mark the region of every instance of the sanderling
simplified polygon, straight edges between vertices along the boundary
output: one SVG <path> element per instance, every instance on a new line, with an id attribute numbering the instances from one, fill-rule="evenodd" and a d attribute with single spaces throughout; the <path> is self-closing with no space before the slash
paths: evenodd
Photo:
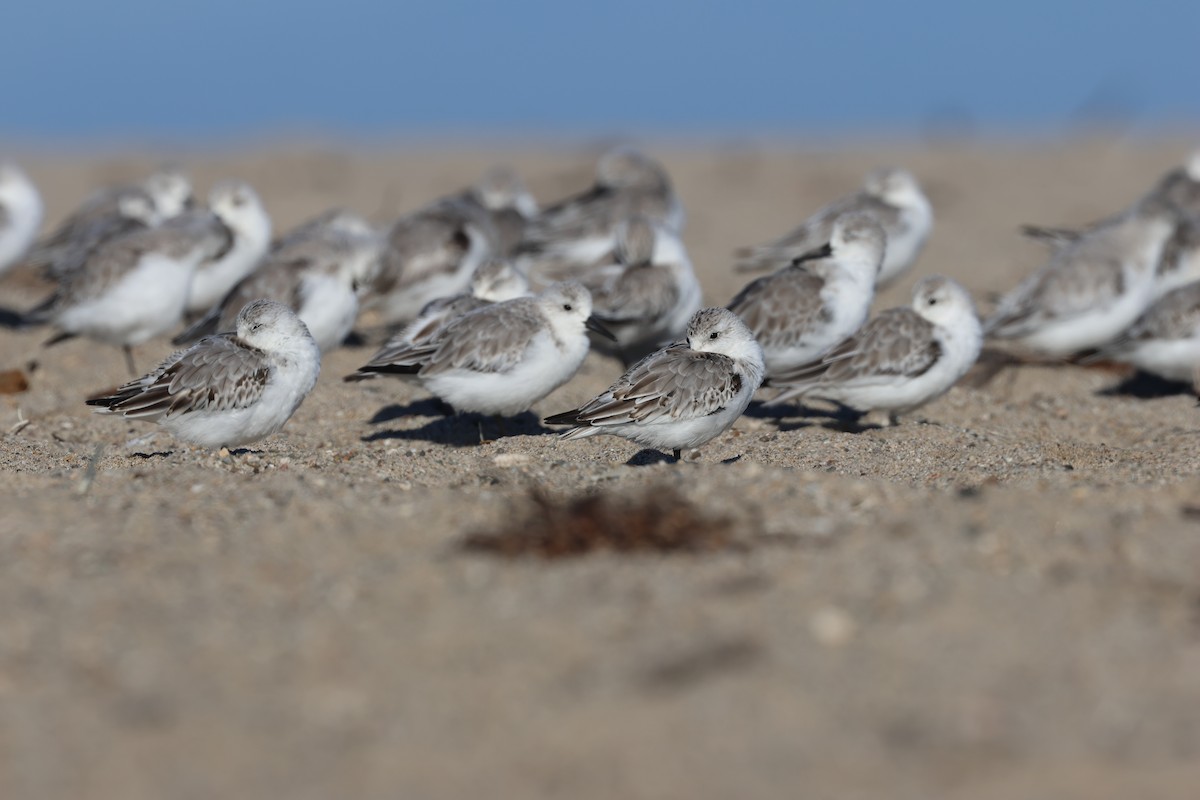
<path id="1" fill-rule="evenodd" d="M 256 270 L 237 284 L 199 320 L 176 337 L 172 343 L 180 345 L 205 336 L 232 330 L 239 310 L 249 301 L 264 298 L 284 303 L 294 310 L 307 327 L 323 353 L 339 347 L 352 330 L 360 308 L 360 298 L 378 270 L 381 240 L 374 232 L 360 233 L 360 225 L 350 223 L 354 217 L 346 217 L 347 224 L 313 226 L 302 236 L 289 236 L 286 242 L 276 247 Z"/>
<path id="2" fill-rule="evenodd" d="M 77 271 L 90 253 L 105 243 L 129 233 L 157 225 L 161 220 L 152 198 L 139 187 L 126 187 L 120 191 L 108 191 L 95 195 L 62 223 L 54 232 L 35 244 L 26 259 L 26 263 L 41 270 L 47 279 L 59 281 Z"/>
<path id="3" fill-rule="evenodd" d="M 486 211 L 476 204 L 452 199 L 442 200 L 397 220 L 388 231 L 378 274 L 371 288 L 370 306 L 378 309 L 385 324 L 410 323 L 431 300 L 464 292 L 474 270 L 492 255 L 492 230 Z"/>
<path id="4" fill-rule="evenodd" d="M 506 258 L 512 255 L 524 237 L 526 225 L 539 214 L 538 204 L 515 171 L 504 167 L 496 167 L 486 173 L 481 180 L 460 194 L 457 199 L 477 204 L 485 211 L 491 221 L 492 253 Z"/>
<path id="5" fill-rule="evenodd" d="M 421 344 L 383 350 L 346 380 L 360 380 L 371 372 L 415 377 L 429 391 L 458 411 L 511 416 L 525 411 L 574 376 L 589 350 L 588 329 L 604 331 L 591 317 L 591 297 L 585 287 L 575 282 L 565 282 L 552 285 L 538 295 L 510 300 L 473 311 L 448 323 L 434 339 Z"/>
<path id="6" fill-rule="evenodd" d="M 1056 249 L 1049 262 L 1022 281 L 1013 291 L 1003 297 L 984 325 L 985 334 L 991 338 L 1011 340 L 1028 349 L 1049 357 L 1065 357 L 1106 344 L 1131 325 L 1155 298 L 1156 268 L 1162 253 L 1178 222 L 1175 206 L 1162 197 L 1152 197 L 1137 203 L 1127 212 L 1080 234 L 1076 239 Z"/>
<path id="7" fill-rule="evenodd" d="M 36 244 L 26 259 L 27 263 L 44 271 L 48 278 L 57 281 L 79 269 L 90 254 L 106 242 L 143 228 L 152 227 L 183 212 L 192 202 L 192 186 L 187 176 L 175 170 L 168 169 L 156 172 L 139 184 L 115 186 L 95 192 L 48 236 Z"/>
<path id="8" fill-rule="evenodd" d="M 683 207 L 664 168 L 656 161 L 634 150 L 618 149 L 605 155 L 597 164 L 595 184 L 590 189 L 545 208 L 527 227 L 524 240 L 517 249 L 518 263 L 531 277 L 544 272 L 593 265 L 612 251 L 617 227 L 623 220 L 639 214 L 670 230 L 681 232 L 685 221 Z"/>
<path id="9" fill-rule="evenodd" d="M 156 422 L 178 439 L 210 448 L 232 448 L 255 442 L 280 430 L 314 387 L 320 370 L 320 351 L 305 325 L 286 305 L 270 300 L 255 300 L 239 310 L 235 332 L 207 337 L 171 355 L 150 373 L 121 387 L 114 394 L 86 401 L 100 413 Z"/>
<path id="10" fill-rule="evenodd" d="M 28 177 L 17 165 L 0 161 L 0 275 L 19 262 L 35 240 L 43 217 L 43 203 L 37 188 Z"/>
<path id="11" fill-rule="evenodd" d="M 240 280 L 253 271 L 268 250 L 271 237 L 271 221 L 254 189 L 241 181 L 229 181 L 215 185 L 209 196 L 209 207 L 228 229 L 229 248 L 216 256 L 201 263 L 193 274 L 186 311 L 192 313 L 206 312 L 226 295 Z"/>
<path id="12" fill-rule="evenodd" d="M 359 236 L 377 236 L 378 234 L 368 221 L 357 213 L 344 208 L 337 207 L 329 209 L 306 220 L 281 234 L 271 245 L 269 253 L 275 255 L 294 245 L 300 244 L 314 238 L 319 238 L 329 232 Z"/>
<path id="13" fill-rule="evenodd" d="M 874 171 L 867 176 L 863 188 L 820 209 L 798 227 L 776 240 L 739 251 L 738 269 L 744 271 L 773 269 L 780 263 L 820 247 L 829 241 L 832 224 L 843 214 L 856 212 L 871 215 L 883 228 L 887 237 L 885 255 L 875 282 L 881 286 L 893 281 L 912 266 L 920 254 L 933 226 L 932 208 L 916 178 L 906 170 L 885 168 Z"/>
<path id="14" fill-rule="evenodd" d="M 656 449 L 670 449 L 677 461 L 683 449 L 700 447 L 729 429 L 742 414 L 765 376 L 762 352 L 749 328 L 736 315 L 724 308 L 704 308 L 695 313 L 688 324 L 685 341 L 674 343 L 643 358 L 602 394 L 577 409 L 545 418 L 545 424 L 575 426 L 561 437 L 571 439 L 600 434 L 617 435 Z"/>
<path id="15" fill-rule="evenodd" d="M 1115 341 L 1098 352 L 1093 359 L 1108 359 L 1130 364 L 1143 371 L 1174 381 L 1189 381 L 1200 392 L 1200 281 L 1170 291 L 1149 307 L 1130 328 Z"/>
<path id="16" fill-rule="evenodd" d="M 1165 174 L 1148 193 L 1138 200 L 1134 207 L 1147 204 L 1166 203 L 1174 210 L 1177 217 L 1174 232 L 1163 247 L 1155 272 L 1153 296 L 1157 299 L 1178 288 L 1200 279 L 1200 151 L 1193 154 L 1186 164 Z M 1082 230 L 1025 225 L 1020 228 L 1024 234 L 1059 249 L 1075 243 L 1081 236 L 1109 226 L 1129 215 L 1127 211 L 1086 226 Z"/>
<path id="17" fill-rule="evenodd" d="M 530 295 L 529 280 L 509 261 L 502 259 L 490 259 L 478 268 L 472 276 L 468 292 L 434 300 L 427 304 L 415 320 L 389 340 L 380 351 L 417 345 L 432 341 L 449 322 L 465 314 L 496 303 Z"/>
<path id="18" fill-rule="evenodd" d="M 619 223 L 612 263 L 579 271 L 578 278 L 591 292 L 593 299 L 593 314 L 616 338 L 616 344 L 596 338 L 592 343 L 603 351 L 616 353 L 629 365 L 661 345 L 679 339 L 686 330 L 689 321 L 701 305 L 701 288 L 682 242 L 674 232 L 657 225 L 647 217 L 636 216 Z"/>
<path id="19" fill-rule="evenodd" d="M 872 215 L 849 213 L 838 217 L 831 227 L 831 240 L 823 246 L 797 257 L 776 272 L 751 282 L 727 306 L 744 320 L 762 347 L 768 377 L 774 377 L 815 361 L 858 330 L 867 320 L 886 243 L 885 232 Z"/>
<path id="20" fill-rule="evenodd" d="M 62 280 L 52 297 L 25 315 L 26 323 L 50 323 L 60 331 L 46 344 L 53 344 L 79 335 L 123 347 L 130 370 L 134 371 L 131 348 L 168 331 L 181 321 L 192 276 L 197 264 L 229 247 L 228 232 L 213 213 L 189 210 L 156 227 L 137 230 L 102 245 L 85 260 L 79 269 Z"/>
<path id="21" fill-rule="evenodd" d="M 839 403 L 862 412 L 886 411 L 889 424 L 896 424 L 899 414 L 913 410 L 947 392 L 975 363 L 982 345 L 981 327 L 970 294 L 958 283 L 946 277 L 932 275 L 915 284 L 911 307 L 888 309 L 871 320 L 859 332 L 829 352 L 820 361 L 771 382 L 782 391 L 771 401 L 772 405 L 796 398 L 815 398 Z"/>

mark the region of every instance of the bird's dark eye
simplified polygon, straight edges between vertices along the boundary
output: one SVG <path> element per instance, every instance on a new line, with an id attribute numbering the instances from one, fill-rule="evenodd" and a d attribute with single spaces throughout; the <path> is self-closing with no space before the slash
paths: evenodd
<path id="1" fill-rule="evenodd" d="M 566 311 L 571 311 L 573 307 L 572 306 L 571 304 L 564 304 L 562 308 Z"/>
<path id="2" fill-rule="evenodd" d="M 929 305 L 934 305 L 938 302 L 937 298 L 933 297 L 932 297 L 928 300 Z"/>
<path id="3" fill-rule="evenodd" d="M 719 338 L 719 332 L 712 332 L 709 337 L 711 340 L 715 340 Z"/>

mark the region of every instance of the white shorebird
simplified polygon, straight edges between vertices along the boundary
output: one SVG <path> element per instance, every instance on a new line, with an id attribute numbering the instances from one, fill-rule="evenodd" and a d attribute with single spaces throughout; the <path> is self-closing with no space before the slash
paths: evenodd
<path id="1" fill-rule="evenodd" d="M 406 324 L 412 321 L 430 301 L 465 291 L 474 270 L 493 255 L 493 231 L 486 211 L 477 204 L 456 199 L 440 201 L 398 219 L 388 231 L 378 274 L 371 287 L 369 306 L 378 310 L 385 325 Z"/>
<path id="2" fill-rule="evenodd" d="M 332 233 L 340 235 L 364 236 L 379 236 L 378 232 L 373 228 L 367 220 L 357 213 L 343 207 L 334 207 L 309 218 L 285 232 L 272 242 L 269 251 L 270 255 L 275 256 L 295 245 L 303 247 L 305 242 Z"/>
<path id="3" fill-rule="evenodd" d="M 309 225 L 304 233 L 293 232 L 271 252 L 259 268 L 237 284 L 200 319 L 172 340 L 178 346 L 204 336 L 232 330 L 239 309 L 252 300 L 264 298 L 281 302 L 293 309 L 308 328 L 323 353 L 338 348 L 353 329 L 360 307 L 360 298 L 377 272 L 381 240 L 363 221 L 345 212 L 319 225 Z"/>
<path id="4" fill-rule="evenodd" d="M 24 317 L 28 324 L 50 323 L 60 332 L 46 343 L 51 345 L 78 335 L 123 347 L 130 370 L 134 372 L 131 348 L 168 332 L 181 321 L 193 273 L 198 264 L 228 248 L 228 232 L 213 213 L 189 210 L 156 227 L 137 230 L 102 245 L 85 260 L 80 268 L 62 281 L 52 296 Z"/>
<path id="5" fill-rule="evenodd" d="M 490 170 L 475 184 L 460 194 L 456 199 L 476 204 L 486 212 L 491 224 L 491 249 L 495 255 L 506 258 L 512 256 L 524 237 L 526 227 L 539 213 L 538 203 L 515 171 L 504 167 L 497 167 Z"/>
<path id="6" fill-rule="evenodd" d="M 320 372 L 320 351 L 302 321 L 285 305 L 269 300 L 255 300 L 238 312 L 236 331 L 205 338 L 165 359 L 154 371 L 119 388 L 114 394 L 86 401 L 100 413 L 156 422 L 178 439 L 210 448 L 233 448 L 255 442 L 280 430 L 313 388 Z"/>
<path id="7" fill-rule="evenodd" d="M 727 306 L 744 320 L 763 349 L 768 378 L 774 377 L 815 361 L 859 329 L 866 322 L 875 291 L 875 283 L 884 254 L 886 234 L 873 216 L 852 212 L 841 216 L 832 224 L 828 243 L 794 259 L 773 274 L 751 281 Z"/>
<path id="8" fill-rule="evenodd" d="M 1195 152 L 1184 166 L 1168 171 L 1135 206 L 1151 203 L 1166 203 L 1174 210 L 1176 217 L 1174 232 L 1163 247 L 1155 272 L 1153 297 L 1159 298 L 1176 289 L 1200 279 L 1200 152 Z M 1082 237 L 1121 221 L 1130 212 L 1126 212 L 1091 224 L 1079 230 L 1028 225 L 1022 226 L 1022 232 L 1026 235 L 1044 242 L 1058 250 L 1075 243 Z"/>
<path id="9" fill-rule="evenodd" d="M 206 312 L 257 266 L 267 251 L 271 240 L 271 221 L 255 191 L 248 184 L 238 181 L 228 181 L 215 185 L 209 196 L 209 207 L 227 228 L 230 246 L 225 251 L 201 263 L 193 274 L 186 311 L 190 313 Z"/>
<path id="10" fill-rule="evenodd" d="M 888 424 L 896 424 L 898 416 L 933 400 L 951 388 L 974 365 L 983 343 L 980 325 L 970 294 L 961 285 L 944 276 L 926 277 L 914 286 L 912 306 L 890 309 L 873 318 L 860 331 L 827 354 L 818 363 L 773 380 L 771 385 L 782 389 L 771 405 L 797 398 L 812 398 L 832 401 L 862 412 L 886 411 Z"/>
<path id="11" fill-rule="evenodd" d="M 744 271 L 773 269 L 780 263 L 820 247 L 829 241 L 835 220 L 847 213 L 862 213 L 873 217 L 885 231 L 887 238 L 886 251 L 875 283 L 881 286 L 890 283 L 909 269 L 920 255 L 933 227 L 933 210 L 917 179 L 907 170 L 884 168 L 869 173 L 862 189 L 821 208 L 795 229 L 771 242 L 742 249 L 739 253 L 738 269 Z"/>
<path id="12" fill-rule="evenodd" d="M 155 226 L 182 213 L 192 203 L 192 186 L 187 176 L 177 170 L 165 169 L 154 173 L 140 183 L 106 188 L 92 194 L 49 235 L 35 245 L 26 259 L 26 263 L 41 270 L 52 280 L 60 280 L 79 269 L 90 254 L 105 243 L 137 230 Z"/>
<path id="13" fill-rule="evenodd" d="M 1170 292 L 1157 301 L 1120 337 L 1095 355 L 1094 360 L 1109 359 L 1132 365 L 1143 371 L 1174 381 L 1189 381 L 1200 393 L 1200 282 L 1195 282 Z"/>
<path id="14" fill-rule="evenodd" d="M 632 367 L 606 391 L 577 409 L 545 418 L 545 424 L 575 426 L 561 435 L 566 440 L 601 434 L 618 435 L 649 447 L 671 450 L 678 461 L 682 450 L 700 447 L 729 429 L 745 410 L 765 375 L 762 352 L 749 329 L 736 315 L 724 308 L 705 308 L 695 313 L 687 326 L 686 341 L 676 342 L 647 356 Z"/>
<path id="15" fill-rule="evenodd" d="M 645 216 L 660 225 L 678 233 L 682 231 L 686 219 L 683 207 L 664 168 L 650 157 L 630 149 L 617 149 L 606 154 L 597 164 L 595 184 L 589 189 L 545 208 L 527 227 L 524 240 L 517 250 L 517 264 L 532 277 L 539 277 L 544 273 L 589 266 L 613 251 L 618 224 L 635 215 Z"/>
<path id="16" fill-rule="evenodd" d="M 1089 230 L 1057 249 L 1048 263 L 1021 282 L 1013 291 L 1003 297 L 983 327 L 990 338 L 1010 340 L 1029 350 L 1050 357 L 1066 357 L 1108 343 L 1132 324 L 1156 297 L 1156 269 L 1165 245 L 1174 232 L 1179 217 L 1175 206 L 1164 197 L 1154 196 L 1138 202 L 1128 211 Z"/>
<path id="17" fill-rule="evenodd" d="M 593 345 L 606 352 L 616 352 L 628 365 L 661 345 L 675 340 L 683 335 L 692 316 L 701 306 L 702 292 L 686 250 L 676 234 L 643 216 L 634 216 L 618 225 L 613 263 L 582 270 L 577 277 L 591 292 L 593 299 L 593 314 L 616 338 L 616 344 L 599 339 L 593 339 Z"/>
<path id="18" fill-rule="evenodd" d="M 0 162 L 0 276 L 19 262 L 32 245 L 35 240 L 43 218 L 43 201 L 35 185 L 17 165 L 9 162 Z"/>
<path id="19" fill-rule="evenodd" d="M 579 283 L 567 282 L 552 285 L 538 295 L 501 302 L 469 313 L 448 323 L 432 341 L 382 350 L 347 380 L 360 380 L 374 373 L 415 377 L 426 389 L 458 411 L 511 416 L 525 411 L 573 377 L 589 351 L 587 329 L 604 330 L 590 319 L 592 303 L 589 292 Z"/>
<path id="20" fill-rule="evenodd" d="M 384 346 L 382 350 L 425 343 L 433 340 L 449 322 L 465 314 L 493 304 L 530 295 L 530 287 L 527 278 L 508 261 L 501 259 L 491 259 L 479 267 L 473 275 L 467 292 L 434 300 L 427 304 L 414 321 L 393 337 Z"/>

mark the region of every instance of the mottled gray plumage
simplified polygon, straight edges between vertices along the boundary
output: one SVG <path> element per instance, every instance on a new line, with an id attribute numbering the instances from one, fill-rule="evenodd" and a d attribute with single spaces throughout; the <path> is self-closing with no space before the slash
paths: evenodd
<path id="1" fill-rule="evenodd" d="M 619 150 L 608 154 L 598 163 L 596 181 L 592 187 L 547 207 L 529 224 L 524 241 L 519 249 L 520 253 L 535 254 L 553 249 L 560 242 L 611 234 L 621 221 L 639 214 L 673 229 L 680 227 L 682 212 L 669 178 L 661 165 L 647 156 L 632 150 Z"/>
<path id="2" fill-rule="evenodd" d="M 314 226 L 304 235 L 291 235 L 271 252 L 261 266 L 233 287 L 226 296 L 203 316 L 171 341 L 178 346 L 205 336 L 232 330 L 240 310 L 249 302 L 258 299 L 270 299 L 281 303 L 300 313 L 308 299 L 305 295 L 306 277 L 314 275 L 338 275 L 344 270 L 347 260 L 356 258 L 368 243 L 368 238 L 326 226 Z M 324 347 L 329 346 L 319 329 L 312 333 Z"/>
<path id="3" fill-rule="evenodd" d="M 827 279 L 811 270 L 805 261 L 798 260 L 783 271 L 751 281 L 729 304 L 728 308 L 743 319 L 763 348 L 785 348 L 799 346 L 809 332 L 819 329 L 820 323 L 829 319 L 831 315 L 822 298 L 821 294 Z"/>
<path id="4" fill-rule="evenodd" d="M 653 422 L 712 415 L 726 408 L 743 389 L 743 379 L 734 371 L 734 360 L 722 354 L 692 350 L 686 342 L 678 342 L 656 352 L 638 362 L 604 393 L 578 409 L 546 419 L 548 424 L 600 425 L 636 422 Z"/>
<path id="5" fill-rule="evenodd" d="M 507 372 L 520 362 L 529 344 L 537 334 L 545 330 L 544 319 L 534 298 L 521 298 L 504 303 L 493 304 L 458 317 L 443 327 L 433 338 L 417 342 L 406 342 L 397 347 L 386 347 L 359 370 L 366 373 L 383 371 L 417 373 L 426 376 L 453 369 L 462 368 L 483 373 Z"/>
<path id="6" fill-rule="evenodd" d="M 123 386 L 110 396 L 88 401 L 89 405 L 101 406 L 130 418 L 152 418 L 201 411 L 220 411 L 247 408 L 260 398 L 270 376 L 270 367 L 261 351 L 244 342 L 234 333 L 227 333 L 203 339 L 195 346 L 173 353 L 153 372 Z"/>
<path id="7" fill-rule="evenodd" d="M 1175 340 L 1193 337 L 1200 328 L 1200 282 L 1195 282 L 1170 292 L 1153 305 L 1117 340 L 1106 351 L 1120 350 L 1124 345 L 1149 340 Z"/>
<path id="8" fill-rule="evenodd" d="M 886 379 L 897 377 L 913 378 L 922 375 L 936 363 L 941 354 L 941 347 L 936 338 L 934 325 L 911 308 L 894 308 L 882 312 L 866 324 L 858 333 L 835 348 L 817 363 L 799 368 L 792 373 L 772 378 L 772 385 L 788 385 L 793 388 L 817 382 L 842 383 L 870 381 L 875 378 Z"/>
<path id="9" fill-rule="evenodd" d="M 137 186 L 125 186 L 100 191 L 91 197 L 30 251 L 24 260 L 28 265 L 43 270 L 49 279 L 58 280 L 76 271 L 95 249 L 107 242 L 157 223 L 153 198 L 142 188 Z"/>
<path id="10" fill-rule="evenodd" d="M 911 267 L 922 250 L 933 225 L 932 210 L 916 179 L 905 170 L 885 168 L 869 172 L 862 189 L 820 208 L 797 227 L 777 239 L 737 251 L 738 259 L 737 268 L 741 271 L 759 271 L 778 268 L 797 256 L 816 249 L 830 241 L 834 224 L 839 217 L 851 214 L 865 216 L 879 225 L 886 234 L 885 252 L 876 280 L 880 284 L 887 284 Z"/>
<path id="11" fill-rule="evenodd" d="M 386 235 L 386 245 L 381 260 L 380 271 L 372 289 L 378 294 L 400 292 L 437 274 L 451 274 L 457 272 L 472 243 L 472 228 L 487 232 L 489 223 L 481 207 L 449 199 L 398 219 Z"/>
<path id="12" fill-rule="evenodd" d="M 53 296 L 31 313 L 31 321 L 45 321 L 59 309 L 81 303 L 101 294 L 139 266 L 146 255 L 159 255 L 171 259 L 179 259 L 200 248 L 209 257 L 221 253 L 232 245 L 229 229 L 212 213 L 198 210 L 183 213 L 154 228 L 144 227 L 109 241 L 96 248 L 81 265 L 63 278 Z"/>

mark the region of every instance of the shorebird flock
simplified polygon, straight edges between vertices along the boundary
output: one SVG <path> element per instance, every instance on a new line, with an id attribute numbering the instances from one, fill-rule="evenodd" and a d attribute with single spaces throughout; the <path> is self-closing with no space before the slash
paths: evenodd
<path id="1" fill-rule="evenodd" d="M 1126 208 L 1079 230 L 1029 226 L 1024 231 L 1047 245 L 1047 261 L 1008 293 L 983 322 L 967 289 L 945 276 L 926 277 L 913 287 L 911 304 L 869 316 L 877 287 L 901 280 L 917 261 L 933 229 L 933 210 L 917 179 L 904 169 L 880 169 L 866 176 L 861 189 L 831 202 L 776 239 L 737 251 L 730 266 L 755 276 L 723 307 L 702 308 L 702 291 L 681 237 L 687 215 L 664 167 L 642 152 L 619 148 L 598 160 L 593 186 L 541 207 L 515 173 L 497 168 L 472 187 L 432 202 L 379 230 L 354 212 L 335 208 L 273 239 L 272 222 L 254 188 L 239 181 L 219 182 L 199 204 L 188 177 L 175 169 L 157 172 L 139 184 L 104 188 L 88 198 L 51 232 L 42 236 L 43 208 L 39 191 L 16 164 L 0 164 L 0 275 L 16 266 L 37 270 L 56 287 L 43 302 L 19 315 L 19 327 L 44 326 L 54 331 L 47 344 L 80 337 L 122 348 L 134 376 L 134 347 L 167 335 L 181 348 L 147 374 L 88 402 L 97 412 L 156 422 L 180 440 L 220 450 L 248 445 L 280 430 L 316 384 L 322 355 L 344 344 L 365 311 L 390 331 L 386 343 L 346 382 L 400 378 L 416 382 L 455 412 L 512 416 L 529 410 L 573 377 L 592 347 L 619 360 L 627 368 L 606 391 L 578 408 L 547 416 L 544 424 L 564 427 L 563 440 L 608 433 L 675 454 L 704 445 L 730 428 L 757 395 L 784 416 L 812 411 L 791 401 L 825 401 L 861 414 L 879 414 L 890 424 L 949 390 L 975 364 L 985 340 L 1008 341 L 1020 356 L 1069 362 L 1114 361 L 1200 388 L 1200 153 L 1163 177 Z"/>

